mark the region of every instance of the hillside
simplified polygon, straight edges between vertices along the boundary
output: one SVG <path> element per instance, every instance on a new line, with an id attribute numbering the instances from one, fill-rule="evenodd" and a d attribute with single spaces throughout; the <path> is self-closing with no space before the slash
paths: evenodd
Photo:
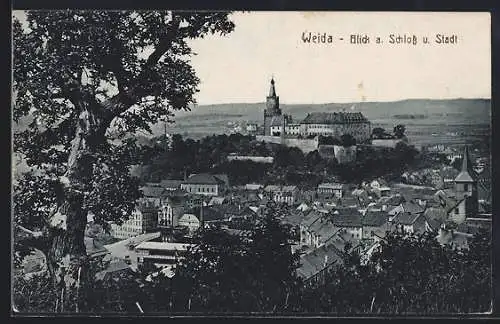
<path id="1" fill-rule="evenodd" d="M 292 115 L 294 121 L 301 121 L 309 112 L 319 112 L 338 111 L 342 109 L 360 111 L 375 125 L 380 125 L 384 127 L 391 127 L 396 124 L 401 123 L 408 125 L 446 125 L 460 127 L 464 125 L 490 125 L 491 103 L 489 99 L 465 99 L 443 100 L 410 99 L 401 101 L 389 102 L 368 102 L 339 104 L 335 103 L 321 104 L 281 104 L 283 113 Z M 243 104 L 200 105 L 187 112 L 183 111 L 176 112 L 175 123 L 168 126 L 168 132 L 173 133 L 187 134 L 194 137 L 198 134 L 227 133 L 234 123 L 249 122 L 262 123 L 265 103 L 249 103 Z M 162 134 L 164 130 L 164 124 L 153 126 L 154 135 Z M 424 115 L 414 119 L 401 118 L 405 115 Z"/>

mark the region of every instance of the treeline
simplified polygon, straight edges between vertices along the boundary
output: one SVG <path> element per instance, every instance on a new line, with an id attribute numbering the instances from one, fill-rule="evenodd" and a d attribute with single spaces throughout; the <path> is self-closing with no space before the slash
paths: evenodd
<path id="1" fill-rule="evenodd" d="M 296 270 L 300 265 L 300 256 L 291 253 L 289 246 L 290 230 L 278 221 L 284 210 L 271 208 L 259 224 L 251 230 L 249 236 L 235 236 L 219 229 L 206 229 L 195 237 L 196 246 L 178 266 L 176 274 L 172 279 L 160 274 L 146 280 L 146 274 L 131 273 L 111 276 L 102 281 L 90 281 L 89 285 L 81 288 L 80 311 L 96 313 L 115 312 L 139 313 L 137 303 L 145 314 L 195 313 L 208 314 L 218 313 L 313 314 L 406 314 L 429 315 L 447 313 L 485 312 L 490 310 L 492 297 L 491 276 L 491 239 L 488 233 L 479 233 L 470 241 L 468 250 L 458 250 L 448 246 L 442 246 L 437 242 L 433 233 L 405 235 L 401 233 L 389 233 L 367 263 L 362 263 L 359 255 L 346 249 L 342 261 L 328 271 L 323 281 L 315 285 L 309 285 L 296 275 Z M 46 279 L 36 277 L 29 280 L 17 279 L 14 292 L 14 301 L 18 310 L 29 312 L 53 311 L 58 296 Z M 73 312 L 76 306 L 69 302 L 65 307 L 66 311 Z"/>
<path id="2" fill-rule="evenodd" d="M 141 175 L 142 181 L 158 181 L 169 178 L 174 179 L 181 179 L 192 173 L 227 173 L 232 185 L 240 185 L 255 182 L 266 184 L 271 183 L 297 185 L 307 188 L 315 188 L 319 182 L 340 180 L 357 182 L 367 179 L 385 175 L 391 175 L 397 178 L 405 168 L 414 163 L 418 153 L 416 149 L 401 142 L 393 149 L 382 149 L 364 145 L 359 145 L 356 162 L 348 164 L 339 164 L 336 159 L 322 157 L 317 150 L 305 154 L 299 148 L 257 141 L 255 137 L 238 134 L 209 136 L 200 140 L 184 139 L 179 135 L 173 135 L 168 150 L 160 138 L 157 142 L 157 154 L 146 162 Z M 274 160 L 273 164 L 259 163 L 251 161 L 228 161 L 227 156 L 232 153 L 254 156 L 272 156 Z M 344 136 L 341 141 L 346 145 L 355 143 L 354 139 Z M 331 138 L 322 138 L 322 141 L 331 142 Z"/>

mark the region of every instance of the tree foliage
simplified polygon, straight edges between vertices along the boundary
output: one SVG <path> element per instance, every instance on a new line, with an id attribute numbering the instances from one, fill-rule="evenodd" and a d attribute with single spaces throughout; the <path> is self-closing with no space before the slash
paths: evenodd
<path id="1" fill-rule="evenodd" d="M 137 180 L 131 176 L 129 166 L 142 163 L 145 157 L 144 149 L 134 141 L 133 134 L 140 131 L 151 132 L 150 125 L 160 120 L 171 120 L 173 110 L 188 109 L 194 103 L 199 81 L 189 59 L 193 54 L 188 40 L 212 34 L 225 35 L 233 30 L 234 24 L 229 20 L 227 12 L 125 11 L 97 11 L 58 10 L 54 11 L 27 11 L 25 26 L 15 19 L 13 23 L 13 83 L 14 91 L 13 120 L 28 126 L 14 135 L 14 151 L 23 157 L 31 169 L 15 187 L 14 197 L 16 225 L 24 224 L 33 235 L 31 240 L 17 240 L 16 249 L 34 245 L 46 254 L 50 271 L 57 285 L 64 279 L 69 290 L 74 285 L 76 274 L 86 256 L 84 236 L 88 213 L 92 213 L 96 222 L 106 226 L 108 221 L 119 222 L 131 214 L 140 195 Z"/>

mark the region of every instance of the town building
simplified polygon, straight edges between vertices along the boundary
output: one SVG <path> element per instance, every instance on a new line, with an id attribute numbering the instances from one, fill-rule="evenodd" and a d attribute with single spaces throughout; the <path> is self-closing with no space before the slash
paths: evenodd
<path id="1" fill-rule="evenodd" d="M 465 146 L 461 171 L 454 180 L 455 184 L 456 199 L 463 200 L 462 205 L 456 207 L 455 220 L 458 223 L 465 221 L 465 217 L 475 217 L 478 213 L 478 189 L 477 178 L 472 166 L 468 152 L 467 146 Z"/>
<path id="2" fill-rule="evenodd" d="M 200 228 L 201 224 L 200 220 L 196 215 L 189 213 L 184 213 L 186 214 L 182 215 L 178 222 L 178 225 L 181 226 L 187 227 L 189 231 L 191 234 Z"/>
<path id="3" fill-rule="evenodd" d="M 132 213 L 130 217 L 120 225 L 115 223 L 111 223 L 111 235 L 116 238 L 121 239 L 125 239 L 133 237 L 156 229 L 158 224 L 158 215 L 159 207 L 153 202 L 146 200 L 140 200 L 136 208 Z"/>
<path id="4" fill-rule="evenodd" d="M 296 203 L 299 193 L 299 189 L 295 186 L 285 186 L 273 185 L 269 185 L 264 188 L 264 190 L 267 194 L 269 198 L 278 203 L 285 203 L 289 205 L 293 205 Z"/>
<path id="5" fill-rule="evenodd" d="M 266 108 L 264 111 L 264 135 L 269 136 L 279 136 L 284 134 L 286 124 L 291 121 L 291 117 L 288 115 L 282 114 L 282 110 L 280 109 L 279 98 L 276 93 L 275 87 L 275 83 L 274 78 L 272 78 L 270 87 L 269 94 L 266 99 Z"/>
<path id="6" fill-rule="evenodd" d="M 343 184 L 335 183 L 320 183 L 317 188 L 317 192 L 319 196 L 325 196 L 332 197 L 334 196 L 338 198 L 342 198 L 343 196 L 344 190 L 344 186 Z"/>
<path id="7" fill-rule="evenodd" d="M 226 191 L 229 186 L 228 179 L 226 175 L 213 175 L 204 173 L 192 175 L 187 179 L 181 183 L 181 189 L 182 189 L 191 194 L 203 195 L 210 196 L 217 196 L 221 195 Z"/>
<path id="8" fill-rule="evenodd" d="M 279 97 L 276 93 L 274 77 L 272 78 L 269 93 L 266 99 L 266 108 L 264 111 L 264 135 L 267 136 L 303 136 L 316 136 L 320 135 L 327 136 L 332 136 L 340 139 L 342 135 L 349 134 L 356 139 L 357 144 L 370 139 L 371 133 L 371 122 L 360 112 L 353 112 L 344 110 L 335 112 L 319 112 L 309 113 L 302 121 L 294 123 L 291 116 L 282 113 L 279 102 Z"/>
<path id="9" fill-rule="evenodd" d="M 384 237 L 386 233 L 389 229 L 388 220 L 389 216 L 387 212 L 380 210 L 368 210 L 362 219 L 363 233 L 363 239 L 373 239 L 377 240 Z"/>
<path id="10" fill-rule="evenodd" d="M 184 214 L 184 201 L 181 197 L 175 196 L 170 196 L 165 198 L 158 212 L 158 225 L 165 227 L 174 227 L 178 226 L 178 222 L 180 217 Z"/>
<path id="11" fill-rule="evenodd" d="M 355 138 L 357 143 L 363 142 L 369 139 L 371 134 L 371 124 L 365 116 L 360 112 L 354 112 L 340 111 L 338 112 L 325 112 L 309 113 L 301 122 L 301 133 L 308 136 L 315 135 L 332 136 L 336 138 L 341 138 L 342 135 L 348 134 Z"/>
<path id="12" fill-rule="evenodd" d="M 181 260 L 184 258 L 189 248 L 192 244 L 179 243 L 146 241 L 141 243 L 134 248 L 137 254 L 137 262 L 138 266 L 143 266 L 148 263 L 157 267 L 174 266 Z"/>

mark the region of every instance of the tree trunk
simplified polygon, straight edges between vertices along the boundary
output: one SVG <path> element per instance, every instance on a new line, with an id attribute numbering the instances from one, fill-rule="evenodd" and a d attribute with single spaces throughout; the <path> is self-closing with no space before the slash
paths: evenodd
<path id="1" fill-rule="evenodd" d="M 91 154 L 95 146 L 89 143 L 95 143 L 95 134 L 104 135 L 98 118 L 84 107 L 81 111 L 74 138 L 71 143 L 71 150 L 68 158 L 67 171 L 61 179 L 63 196 L 59 198 L 59 206 L 56 213 L 51 220 L 51 241 L 47 257 L 47 263 L 50 274 L 56 287 L 64 292 L 64 300 L 59 301 L 66 311 L 71 312 L 78 308 L 75 294 L 77 290 L 77 279 L 79 270 L 83 275 L 82 279 L 86 277 L 88 262 L 84 238 L 87 221 L 87 210 L 83 210 L 84 194 L 90 184 L 93 167 L 93 159 Z M 80 300 L 84 299 L 84 290 L 80 290 Z"/>
<path id="2" fill-rule="evenodd" d="M 78 301 L 76 297 L 78 272 L 81 271 L 80 286 L 85 286 L 90 274 L 89 264 L 84 241 L 88 210 L 83 209 L 85 191 L 92 187 L 92 176 L 95 159 L 93 154 L 97 152 L 100 145 L 106 143 L 105 133 L 114 116 L 135 104 L 128 94 L 119 94 L 102 104 L 90 100 L 86 101 L 81 98 L 76 98 L 74 102 L 80 113 L 74 138 L 71 143 L 71 150 L 68 158 L 66 174 L 59 179 L 63 187 L 63 196 L 59 198 L 59 207 L 56 214 L 59 218 L 52 218 L 51 239 L 50 247 L 47 253 L 47 263 L 50 275 L 53 279 L 55 286 L 64 291 L 65 301 L 59 301 L 67 311 L 74 311 L 78 308 L 73 303 L 85 301 L 85 289 L 80 289 Z"/>

